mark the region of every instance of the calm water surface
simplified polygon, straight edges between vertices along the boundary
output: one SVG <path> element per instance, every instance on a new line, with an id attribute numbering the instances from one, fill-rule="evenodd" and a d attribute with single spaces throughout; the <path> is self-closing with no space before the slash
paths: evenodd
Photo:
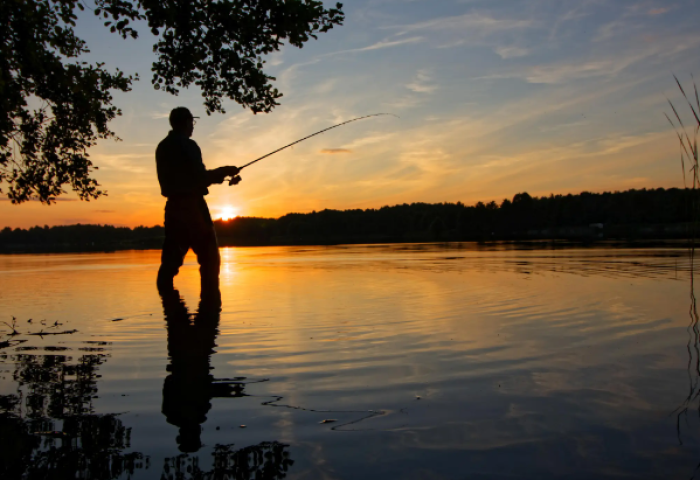
<path id="1" fill-rule="evenodd" d="M 3 478 L 236 478 L 342 479 L 603 478 L 688 478 L 700 475 L 700 424 L 697 326 L 693 322 L 688 254 L 683 248 L 518 250 L 511 247 L 452 244 L 318 247 L 222 248 L 222 313 L 198 312 L 198 270 L 192 255 L 175 282 L 181 296 L 161 299 L 154 287 L 160 252 L 144 251 L 90 254 L 0 256 L 0 403 L 0 473 Z"/>

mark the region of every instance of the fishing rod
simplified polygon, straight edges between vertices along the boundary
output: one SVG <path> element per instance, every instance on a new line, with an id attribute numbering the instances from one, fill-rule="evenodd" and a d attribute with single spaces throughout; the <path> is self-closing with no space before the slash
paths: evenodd
<path id="1" fill-rule="evenodd" d="M 356 118 L 331 126 L 312 134 L 298 140 L 271 152 L 248 163 L 238 168 L 239 173 L 243 169 L 257 162 L 283 150 L 327 131 L 356 121 L 373 117 L 389 115 L 397 116 L 389 113 L 377 113 Z M 229 181 L 229 185 L 237 185 L 241 180 L 240 175 L 236 175 Z"/>

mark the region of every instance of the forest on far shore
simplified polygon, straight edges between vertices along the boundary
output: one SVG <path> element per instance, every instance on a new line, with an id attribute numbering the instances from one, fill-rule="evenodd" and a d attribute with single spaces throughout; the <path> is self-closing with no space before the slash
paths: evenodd
<path id="1" fill-rule="evenodd" d="M 239 217 L 226 221 L 218 220 L 214 222 L 220 246 L 304 245 L 321 244 L 406 242 L 562 239 L 589 241 L 604 239 L 652 239 L 687 238 L 693 234 L 692 221 L 697 219 L 691 206 L 697 203 L 697 193 L 689 189 L 659 188 L 599 193 L 588 193 L 534 197 L 524 192 L 501 202 L 479 203 L 469 206 L 460 203 L 417 203 L 386 206 L 376 209 L 329 210 L 307 213 L 290 213 L 278 218 Z M 104 251 L 108 250 L 160 248 L 164 235 L 163 226 L 129 228 L 106 225 L 79 225 L 72 225 L 23 229 L 6 227 L 0 231 L 0 252 Z"/>

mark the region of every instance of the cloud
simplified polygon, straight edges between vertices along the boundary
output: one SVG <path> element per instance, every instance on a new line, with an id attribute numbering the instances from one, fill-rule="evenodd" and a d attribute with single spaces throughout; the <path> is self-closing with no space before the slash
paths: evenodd
<path id="1" fill-rule="evenodd" d="M 359 52 L 375 50 L 393 47 L 411 43 L 415 43 L 421 41 L 424 37 L 409 37 L 411 38 L 401 40 L 393 41 L 389 41 L 385 40 L 381 41 L 369 46 L 354 50 Z"/>
<path id="2" fill-rule="evenodd" d="M 629 31 L 625 30 L 625 23 L 618 21 L 613 21 L 601 26 L 598 30 L 597 35 L 593 38 L 593 42 L 601 42 L 608 41 L 613 38 L 617 34 L 629 34 Z"/>
<path id="3" fill-rule="evenodd" d="M 417 107 L 421 104 L 421 100 L 415 95 L 405 95 L 384 103 L 382 105 L 390 109 L 405 109 Z"/>
<path id="4" fill-rule="evenodd" d="M 502 46 L 496 48 L 496 52 L 501 58 L 505 59 L 523 57 L 528 55 L 529 51 L 528 49 L 516 46 Z"/>
<path id="5" fill-rule="evenodd" d="M 499 31 L 530 28 L 535 25 L 533 21 L 520 19 L 500 19 L 478 13 L 470 13 L 461 15 L 448 17 L 441 17 L 417 23 L 387 27 L 399 30 L 398 35 L 424 30 L 436 30 L 445 31 L 449 30 L 470 31 L 478 31 L 483 34 L 493 33 Z"/>
<path id="6" fill-rule="evenodd" d="M 528 68 L 520 68 L 509 73 L 495 75 L 481 78 L 521 78 L 532 84 L 561 84 L 580 79 L 605 76 L 612 77 L 618 74 L 630 66 L 648 57 L 647 51 L 622 57 L 577 62 L 559 63 L 547 65 L 535 65 Z"/>
<path id="7" fill-rule="evenodd" d="M 153 153 L 150 152 L 146 153 L 98 153 L 94 154 L 95 163 L 99 165 L 102 171 L 110 170 L 140 174 L 148 174 L 153 173 Z"/>
<path id="8" fill-rule="evenodd" d="M 414 92 L 419 93 L 432 93 L 438 88 L 434 85 L 429 84 L 432 78 L 429 73 L 425 70 L 419 70 L 414 79 L 411 83 L 405 85 L 408 89 Z"/>
<path id="9" fill-rule="evenodd" d="M 667 8 L 663 7 L 665 8 L 660 8 L 652 9 L 648 11 L 648 15 L 653 16 L 664 14 L 668 12 L 669 10 L 669 8 Z"/>
<path id="10" fill-rule="evenodd" d="M 95 213 L 102 213 L 107 214 L 112 213 L 116 213 L 116 211 L 114 210 L 95 210 Z"/>
<path id="11" fill-rule="evenodd" d="M 547 133 L 565 129 L 582 127 L 590 123 L 587 121 L 578 121 L 576 122 L 564 123 L 556 125 L 548 126 L 543 126 L 539 127 L 539 131 L 542 132 Z"/>
<path id="12" fill-rule="evenodd" d="M 600 61 L 592 61 L 586 62 L 533 67 L 525 76 L 528 82 L 533 83 L 552 84 L 565 82 L 582 78 L 613 75 L 623 69 L 629 64 L 621 63 L 609 60 L 602 60 Z"/>
<path id="13" fill-rule="evenodd" d="M 339 154 L 352 153 L 352 150 L 344 148 L 327 148 L 320 150 L 321 155 L 322 154 Z"/>
<path id="14" fill-rule="evenodd" d="M 387 144 L 391 142 L 397 134 L 393 133 L 381 133 L 377 134 L 371 134 L 362 138 L 356 139 L 347 146 L 350 148 L 355 148 L 362 147 L 370 145 L 383 144 Z"/>
<path id="15" fill-rule="evenodd" d="M 350 49 L 327 53 L 320 56 L 321 57 L 326 57 L 349 53 L 354 53 L 378 50 L 395 47 L 403 45 L 416 43 L 422 41 L 424 38 L 420 36 L 416 36 L 392 41 L 385 39 L 368 46 L 360 48 Z"/>
<path id="16" fill-rule="evenodd" d="M 276 51 L 271 52 L 266 59 L 266 65 L 269 66 L 278 66 L 284 63 L 283 56 L 283 52 L 280 50 Z"/>
<path id="17" fill-rule="evenodd" d="M 570 22 L 579 20 L 590 15 L 590 13 L 582 13 L 581 9 L 587 6 L 579 4 L 573 9 L 568 11 L 559 17 L 554 23 L 552 27 L 548 37 L 550 42 L 556 40 L 557 37 L 564 24 Z"/>
<path id="18" fill-rule="evenodd" d="M 519 78 L 534 84 L 564 84 L 568 82 L 584 79 L 592 79 L 597 77 L 612 78 L 622 74 L 633 66 L 634 69 L 645 68 L 650 72 L 659 73 L 651 65 L 668 63 L 668 59 L 696 48 L 700 45 L 700 35 L 694 34 L 661 35 L 652 45 L 646 42 L 636 42 L 623 50 L 610 48 L 606 46 L 595 55 L 591 54 L 577 61 L 573 61 L 569 58 L 553 63 L 510 68 L 501 73 L 479 78 L 485 79 L 508 78 Z"/>

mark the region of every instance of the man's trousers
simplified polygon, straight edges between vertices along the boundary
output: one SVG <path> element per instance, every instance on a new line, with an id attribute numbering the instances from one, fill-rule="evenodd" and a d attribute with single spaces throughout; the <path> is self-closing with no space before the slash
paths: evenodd
<path id="1" fill-rule="evenodd" d="M 165 239 L 162 250 L 161 261 L 157 282 L 160 289 L 171 289 L 173 279 L 178 273 L 187 252 L 191 247 L 196 255 L 200 268 L 202 293 L 209 292 L 218 292 L 219 284 L 220 258 L 216 236 L 210 214 L 206 203 L 203 197 L 199 195 L 172 197 L 168 199 L 165 208 Z"/>

